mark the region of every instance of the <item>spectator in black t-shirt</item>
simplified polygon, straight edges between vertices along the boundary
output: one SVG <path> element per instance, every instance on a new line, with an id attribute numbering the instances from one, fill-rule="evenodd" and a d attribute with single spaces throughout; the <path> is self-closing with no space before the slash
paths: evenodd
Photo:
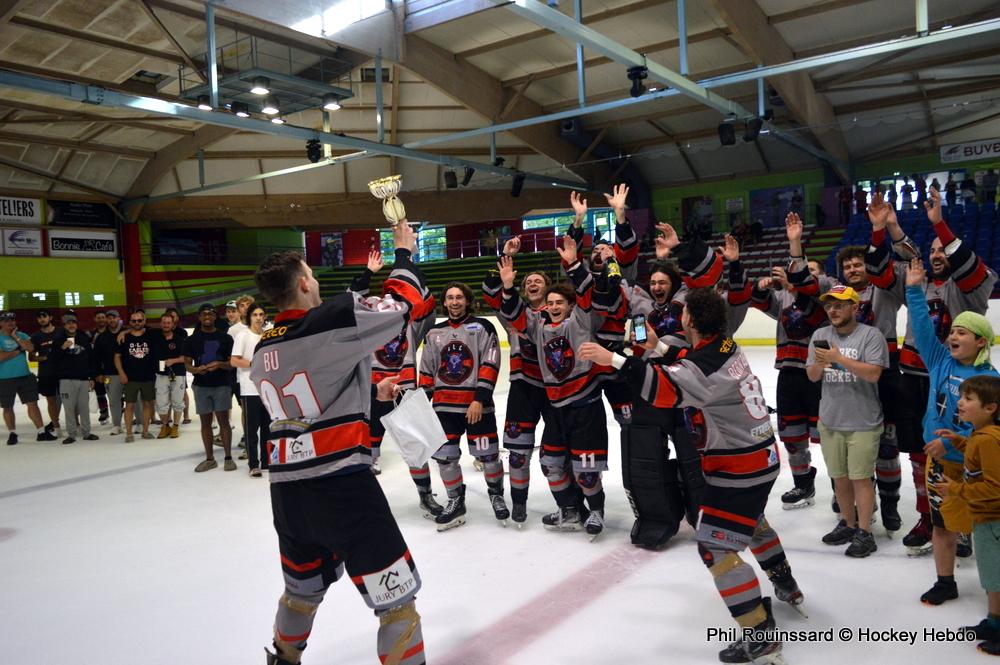
<path id="1" fill-rule="evenodd" d="M 203 472 L 217 467 L 213 452 L 212 417 L 214 413 L 219 425 L 221 441 L 224 452 L 224 470 L 229 471 L 236 470 L 237 466 L 231 455 L 231 445 L 232 431 L 229 417 L 232 406 L 232 368 L 230 361 L 233 345 L 233 338 L 216 327 L 217 314 L 214 305 L 205 302 L 198 310 L 200 327 L 185 340 L 183 352 L 186 359 L 186 369 L 194 375 L 193 386 L 196 413 L 200 416 L 201 432 L 206 459 L 197 465 L 195 472 Z"/>
<path id="2" fill-rule="evenodd" d="M 154 383 L 157 366 L 155 351 L 155 336 L 145 329 L 145 312 L 141 309 L 135 309 L 129 317 L 129 329 L 124 335 L 123 341 L 118 345 L 114 361 L 119 379 L 123 387 L 125 406 L 124 420 L 127 443 L 134 441 L 133 428 L 133 419 L 136 401 L 142 399 L 142 439 L 154 439 L 149 429 L 154 407 L 155 392 Z"/>
<path id="3" fill-rule="evenodd" d="M 63 435 L 60 425 L 60 413 L 61 403 L 59 393 L 59 380 L 49 359 L 52 344 L 58 331 L 53 324 L 50 312 L 43 308 L 36 313 L 36 320 L 39 330 L 30 337 L 35 350 L 29 355 L 29 360 L 37 362 L 38 370 L 38 384 L 39 394 L 45 396 L 50 422 L 45 426 L 46 431 L 61 439 Z"/>
<path id="4" fill-rule="evenodd" d="M 96 375 L 96 362 L 90 335 L 84 331 L 79 329 L 76 315 L 67 313 L 63 317 L 64 328 L 58 331 L 53 343 L 49 362 L 53 363 L 59 382 L 59 389 L 62 403 L 65 413 L 67 437 L 62 441 L 63 445 L 74 443 L 78 434 L 86 441 L 98 440 L 98 435 L 92 434 L 89 407 L 89 393 L 94 387 L 94 379 Z"/>
<path id="5" fill-rule="evenodd" d="M 96 382 L 105 384 L 107 403 L 113 427 L 109 434 L 116 435 L 121 433 L 123 406 L 123 389 L 115 362 L 115 357 L 118 347 L 117 336 L 120 330 L 120 320 L 117 310 L 107 310 L 105 317 L 105 325 L 103 329 L 99 327 L 95 334 L 93 343 L 97 366 L 97 373 Z"/>
<path id="6" fill-rule="evenodd" d="M 187 337 L 185 329 L 176 329 L 175 318 L 166 312 L 161 318 L 161 327 L 156 336 L 156 357 L 160 368 L 155 379 L 156 410 L 161 421 L 161 430 L 157 438 L 177 438 L 184 408 L 184 397 L 187 386 L 187 376 L 183 351 L 183 344 Z M 171 422 L 171 409 L 174 417 Z"/>

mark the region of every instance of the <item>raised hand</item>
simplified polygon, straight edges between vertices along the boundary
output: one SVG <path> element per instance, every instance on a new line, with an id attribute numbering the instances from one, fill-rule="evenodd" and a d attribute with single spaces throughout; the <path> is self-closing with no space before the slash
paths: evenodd
<path id="1" fill-rule="evenodd" d="M 802 221 L 798 214 L 794 212 L 789 212 L 785 219 L 786 227 L 786 235 L 789 242 L 801 242 L 803 227 Z"/>
<path id="2" fill-rule="evenodd" d="M 384 265 L 381 252 L 378 250 L 373 250 L 369 253 L 367 265 L 367 269 L 376 274 Z"/>
<path id="3" fill-rule="evenodd" d="M 519 236 L 516 236 L 506 241 L 503 247 L 503 254 L 511 256 L 519 252 L 521 245 L 521 241 Z"/>
<path id="4" fill-rule="evenodd" d="M 906 277 L 905 282 L 906 286 L 922 286 L 926 281 L 926 272 L 921 259 L 918 257 L 912 259 L 906 269 Z"/>
<path id="5" fill-rule="evenodd" d="M 878 231 L 885 228 L 889 214 L 892 210 L 892 206 L 885 202 L 882 192 L 878 192 L 873 195 L 872 201 L 868 207 L 868 216 L 872 226 L 873 230 Z"/>
<path id="6" fill-rule="evenodd" d="M 725 245 L 720 249 L 725 261 L 732 262 L 739 260 L 740 254 L 740 247 L 738 242 L 734 236 L 728 233 L 725 237 Z"/>
<path id="7" fill-rule="evenodd" d="M 605 193 L 604 195 L 609 205 L 617 212 L 624 211 L 626 205 L 626 201 L 629 191 L 629 187 L 625 184 L 613 186 L 613 193 L 610 195 Z"/>
<path id="8" fill-rule="evenodd" d="M 782 286 L 788 284 L 788 279 L 786 270 L 779 266 L 773 266 L 771 272 L 772 286 L 777 285 Z"/>
<path id="9" fill-rule="evenodd" d="M 667 246 L 671 250 L 681 243 L 673 226 L 667 223 L 660 223 L 662 224 L 657 224 L 655 228 L 662 233 L 663 238 L 666 240 Z"/>
<path id="10" fill-rule="evenodd" d="M 580 226 L 583 218 L 587 214 L 588 208 L 587 202 L 578 191 L 573 190 L 570 194 L 570 201 L 575 215 L 574 226 Z"/>
<path id="11" fill-rule="evenodd" d="M 932 187 L 928 189 L 928 198 L 924 201 L 924 205 L 928 218 L 932 224 L 940 223 L 943 219 L 941 207 L 941 197 L 939 192 Z"/>
<path id="12" fill-rule="evenodd" d="M 504 288 L 509 289 L 513 288 L 517 273 L 514 267 L 514 261 L 511 256 L 507 255 L 500 257 L 498 265 L 499 275 L 503 284 Z"/>
<path id="13" fill-rule="evenodd" d="M 568 234 L 564 236 L 563 247 L 556 246 L 556 249 L 565 263 L 570 266 L 577 262 L 578 255 L 576 242 Z"/>

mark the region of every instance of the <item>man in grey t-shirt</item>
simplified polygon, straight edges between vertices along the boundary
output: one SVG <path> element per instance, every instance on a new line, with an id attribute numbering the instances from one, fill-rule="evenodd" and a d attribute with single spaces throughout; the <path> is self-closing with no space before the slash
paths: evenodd
<path id="1" fill-rule="evenodd" d="M 837 285 L 820 297 L 831 325 L 814 332 L 809 348 L 806 371 L 810 381 L 823 381 L 819 411 L 819 427 L 822 451 L 829 475 L 833 481 L 835 494 L 842 511 L 842 518 L 835 529 L 823 537 L 823 542 L 832 545 L 851 544 L 844 553 L 853 557 L 866 557 L 878 549 L 869 530 L 875 499 L 871 478 L 874 473 L 880 437 L 883 430 L 883 416 L 877 385 L 883 369 L 889 366 L 888 346 L 883 335 L 876 328 L 860 323 L 856 319 L 860 298 L 854 288 Z"/>

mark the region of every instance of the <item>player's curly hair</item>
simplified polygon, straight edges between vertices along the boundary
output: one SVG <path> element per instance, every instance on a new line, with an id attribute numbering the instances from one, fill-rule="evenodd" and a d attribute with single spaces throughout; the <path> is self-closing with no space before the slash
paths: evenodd
<path id="1" fill-rule="evenodd" d="M 864 261 L 866 253 L 866 247 L 857 245 L 853 245 L 849 246 L 845 246 L 838 251 L 836 257 L 836 264 L 839 269 L 843 269 L 843 264 L 846 260 L 858 258 Z"/>
<path id="2" fill-rule="evenodd" d="M 566 281 L 549 285 L 545 292 L 546 298 L 551 293 L 555 293 L 564 297 L 568 302 L 576 304 L 576 292 L 574 286 Z"/>
<path id="3" fill-rule="evenodd" d="M 294 298 L 297 279 L 304 274 L 304 261 L 301 253 L 291 250 L 287 250 L 273 253 L 266 257 L 255 273 L 254 280 L 257 287 L 267 300 L 280 309 L 286 309 Z"/>
<path id="4" fill-rule="evenodd" d="M 691 320 L 691 324 L 702 337 L 711 337 L 717 335 L 725 334 L 727 330 L 727 323 L 728 307 L 726 302 L 714 289 L 708 288 L 693 289 L 687 294 L 685 308 Z"/>
<path id="5" fill-rule="evenodd" d="M 453 288 L 460 289 L 466 300 L 470 312 L 475 300 L 475 297 L 471 288 L 465 283 L 457 281 L 451 281 L 446 284 L 441 291 L 440 301 L 443 305 L 445 301 L 445 296 L 448 291 Z"/>

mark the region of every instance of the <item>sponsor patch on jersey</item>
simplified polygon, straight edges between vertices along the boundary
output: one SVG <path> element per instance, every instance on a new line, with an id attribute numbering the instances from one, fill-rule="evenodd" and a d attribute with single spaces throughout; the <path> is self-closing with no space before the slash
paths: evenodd
<path id="1" fill-rule="evenodd" d="M 375 351 L 375 356 L 379 363 L 388 368 L 397 368 L 402 366 L 408 349 L 408 343 L 405 329 L 385 345 Z"/>
<path id="2" fill-rule="evenodd" d="M 484 329 L 481 323 L 475 322 L 465 324 L 465 329 L 469 331 L 476 332 L 480 331 Z"/>
<path id="3" fill-rule="evenodd" d="M 544 356 L 546 365 L 550 371 L 557 380 L 562 380 L 569 376 L 575 366 L 575 355 L 568 339 L 563 336 L 559 336 L 547 341 L 544 347 Z"/>
<path id="4" fill-rule="evenodd" d="M 751 436 L 758 442 L 766 440 L 773 436 L 773 429 L 771 423 L 767 422 L 753 428 L 750 432 Z"/>
<path id="5" fill-rule="evenodd" d="M 778 452 L 776 446 L 773 447 L 768 450 L 768 465 L 770 466 L 778 464 L 779 460 Z"/>
<path id="6" fill-rule="evenodd" d="M 369 600 L 369 604 L 375 609 L 391 608 L 398 605 L 408 597 L 414 595 L 421 585 L 405 558 L 401 557 L 388 567 L 380 571 L 366 575 L 361 576 L 361 581 Z"/>
<path id="7" fill-rule="evenodd" d="M 447 385 L 459 385 L 465 382 L 471 375 L 474 363 L 469 347 L 459 340 L 451 340 L 442 350 L 437 376 Z"/>
<path id="8" fill-rule="evenodd" d="M 285 449 L 284 463 L 289 464 L 308 460 L 316 457 L 315 447 L 310 434 L 306 434 L 299 438 L 291 439 L 284 439 Z"/>

